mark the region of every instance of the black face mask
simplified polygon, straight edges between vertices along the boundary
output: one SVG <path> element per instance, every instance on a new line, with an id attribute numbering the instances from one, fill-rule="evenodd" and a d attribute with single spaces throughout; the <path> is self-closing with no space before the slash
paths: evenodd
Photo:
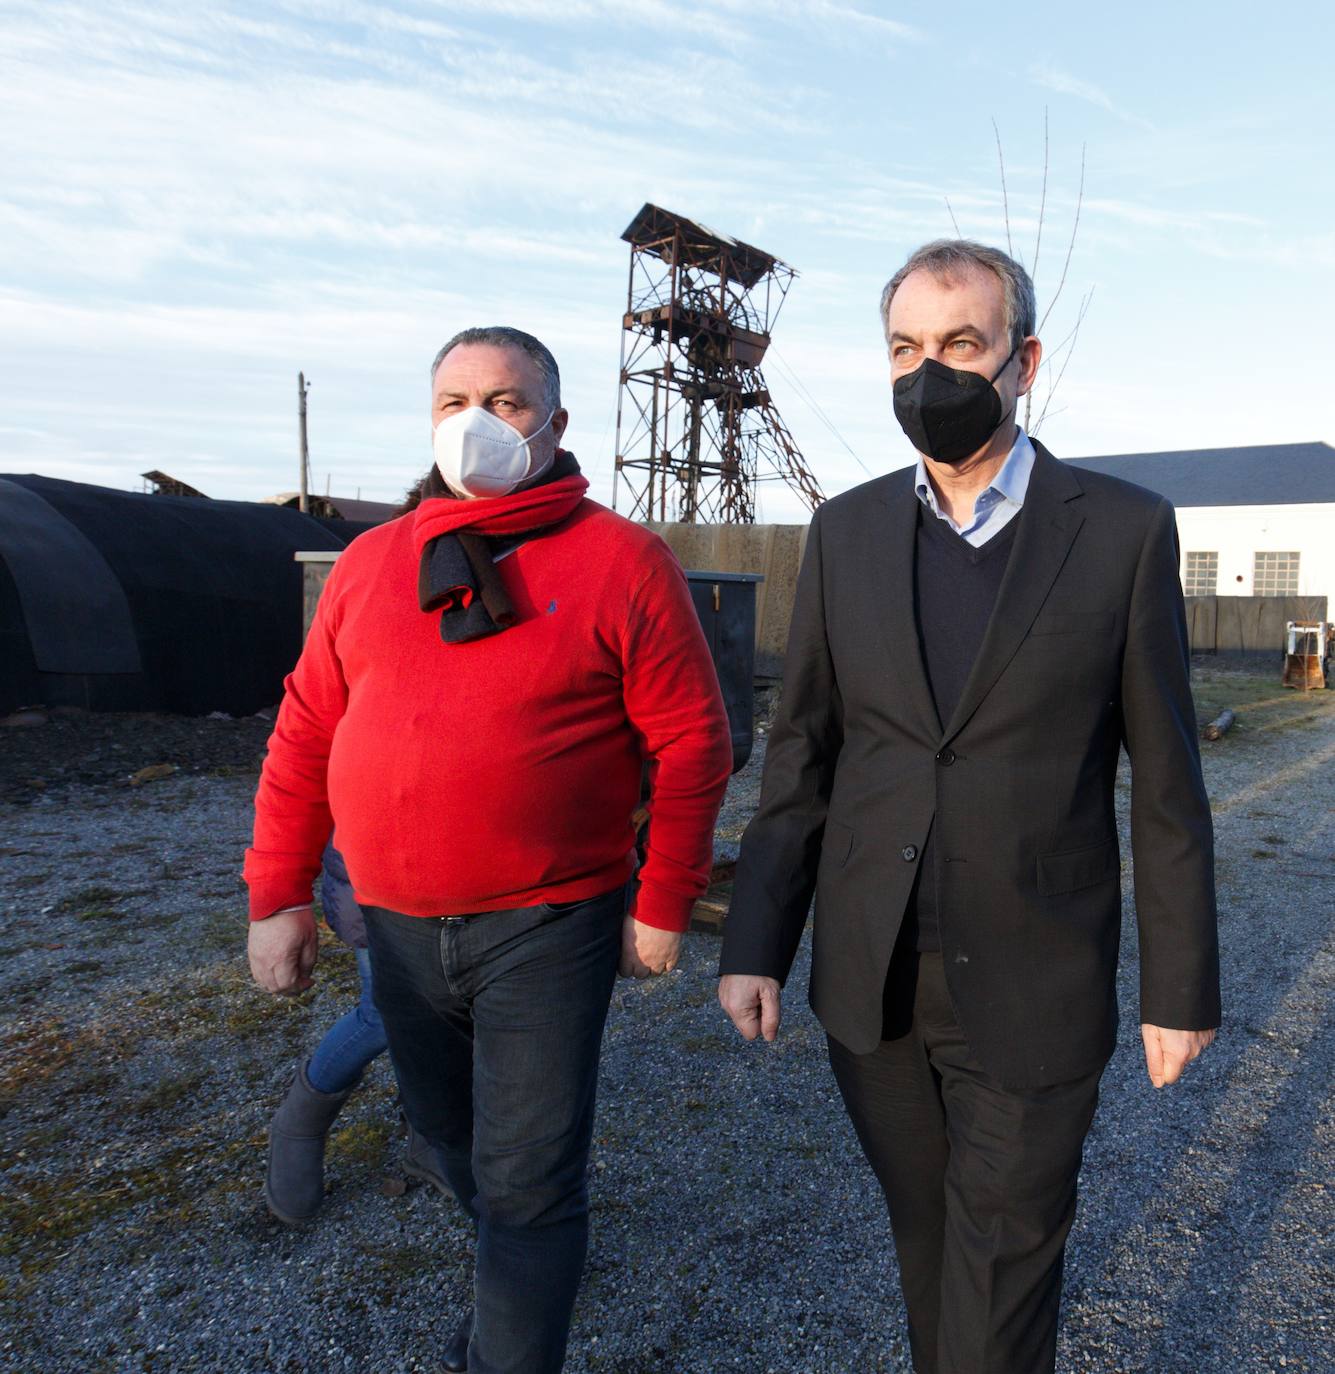
<path id="1" fill-rule="evenodd" d="M 1001 399 L 993 384 L 1010 364 L 1018 348 L 1018 343 L 992 379 L 971 371 L 954 369 L 928 358 L 916 369 L 894 381 L 894 412 L 899 423 L 917 451 L 943 463 L 956 463 L 980 450 L 1005 420 Z"/>

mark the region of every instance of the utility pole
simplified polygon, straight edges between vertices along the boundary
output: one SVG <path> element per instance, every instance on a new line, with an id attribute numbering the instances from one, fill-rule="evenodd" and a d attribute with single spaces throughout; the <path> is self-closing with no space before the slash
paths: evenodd
<path id="1" fill-rule="evenodd" d="M 307 394 L 309 387 L 304 378 L 304 373 L 299 371 L 298 380 L 299 402 L 300 470 L 299 501 L 299 510 L 304 513 L 308 513 L 308 484 L 309 462 L 307 434 Z"/>

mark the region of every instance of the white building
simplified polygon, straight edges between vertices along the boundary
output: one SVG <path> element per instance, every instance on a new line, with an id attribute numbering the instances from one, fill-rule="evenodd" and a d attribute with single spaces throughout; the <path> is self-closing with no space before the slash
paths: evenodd
<path id="1" fill-rule="evenodd" d="M 1187 596 L 1249 596 L 1326 597 L 1328 618 L 1335 610 L 1335 448 L 1324 442 L 1119 455 L 1068 460 L 1074 465 L 1132 481 L 1166 496 L 1175 506 L 1182 552 L 1181 576 Z"/>

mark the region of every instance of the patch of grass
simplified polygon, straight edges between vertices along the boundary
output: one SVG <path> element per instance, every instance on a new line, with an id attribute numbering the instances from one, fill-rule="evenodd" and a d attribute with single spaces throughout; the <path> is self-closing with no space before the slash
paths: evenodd
<path id="1" fill-rule="evenodd" d="M 331 1159 L 343 1159 L 361 1164 L 369 1168 L 379 1165 L 384 1161 L 391 1132 L 391 1124 L 382 1120 L 352 1124 L 332 1132 L 329 1138 L 329 1154 Z"/>
<path id="2" fill-rule="evenodd" d="M 121 912 L 115 904 L 122 896 L 116 889 L 103 885 L 95 884 L 77 890 L 61 899 L 56 908 L 60 912 L 74 915 L 81 920 L 91 920 L 121 916 Z"/>
<path id="3" fill-rule="evenodd" d="M 30 1128 L 23 1133 L 20 1151 L 6 1153 L 0 1156 L 0 1169 L 9 1170 L 22 1157 L 40 1153 L 52 1146 L 63 1145 L 68 1139 L 69 1131 L 67 1123 L 62 1120 L 57 1120 L 46 1124 Z"/>
<path id="4" fill-rule="evenodd" d="M 211 952 L 237 952 L 245 949 L 248 924 L 244 912 L 239 909 L 211 911 L 206 918 L 203 929 L 197 938 L 200 947 Z"/>
<path id="5" fill-rule="evenodd" d="M 0 1257 L 18 1256 L 20 1273 L 28 1280 L 38 1277 L 55 1263 L 72 1242 L 102 1221 L 151 1200 L 158 1204 L 152 1219 L 176 1231 L 195 1215 L 201 1199 L 210 1195 L 221 1176 L 231 1177 L 231 1163 L 242 1155 L 252 1159 L 256 1150 L 251 1140 L 208 1147 L 208 1170 L 193 1170 L 203 1157 L 200 1144 L 177 1145 L 148 1162 L 122 1169 L 110 1168 L 92 1172 L 83 1164 L 61 1173 L 15 1178 L 0 1200 Z"/>
<path id="6" fill-rule="evenodd" d="M 102 961 L 94 959 L 85 959 L 76 961 L 66 966 L 64 971 L 67 975 L 78 976 L 89 976 L 99 974 L 105 966 Z"/>
<path id="7" fill-rule="evenodd" d="M 1268 859 L 1278 857 L 1274 851 L 1261 849 L 1256 849 L 1251 852 L 1252 859 Z"/>
<path id="8" fill-rule="evenodd" d="M 1268 835 L 1262 837 L 1262 843 L 1269 845 L 1283 845 L 1287 843 L 1287 838 L 1276 835 Z"/>
<path id="9" fill-rule="evenodd" d="M 172 925 L 179 919 L 179 912 L 161 911 L 145 914 L 141 913 L 132 915 L 121 911 L 107 913 L 121 918 L 115 923 L 99 922 L 95 931 L 86 938 L 93 948 L 108 948 L 120 945 L 136 946 L 144 943 L 149 932 L 163 929 Z M 82 916 L 78 918 L 93 923 L 93 916 Z"/>
<path id="10" fill-rule="evenodd" d="M 257 988 L 253 993 L 242 998 L 238 1004 L 228 1009 L 223 1018 L 223 1026 L 228 1033 L 248 1037 L 268 1035 L 274 1025 L 306 1010 L 314 1000 L 313 990 L 291 997 L 280 997 L 267 994 Z"/>
<path id="11" fill-rule="evenodd" d="M 426 1278 L 438 1273 L 440 1266 L 440 1254 L 435 1246 L 423 1244 L 361 1244 L 358 1249 L 366 1264 L 367 1274 L 383 1278 L 404 1280 Z M 383 1293 L 384 1300 L 392 1302 L 398 1292 L 392 1287 Z"/>
<path id="12" fill-rule="evenodd" d="M 1290 693 L 1281 686 L 1278 663 L 1272 671 L 1240 672 L 1223 672 L 1198 664 L 1193 666 L 1192 694 L 1204 722 L 1212 719 L 1227 707 L 1239 712 L 1245 709 L 1263 709 L 1290 699 Z"/>
<path id="13" fill-rule="evenodd" d="M 141 994 L 131 1005 L 139 1020 L 152 1033 L 182 1039 L 194 1039 L 223 1033 L 230 1015 L 238 1015 L 248 1026 L 253 993 L 241 971 L 224 968 L 207 977 L 183 979 L 174 985 L 152 989 Z"/>
<path id="14" fill-rule="evenodd" d="M 93 1100 L 92 1105 L 101 1106 L 104 1100 L 114 1095 L 118 1082 L 117 1075 L 105 1067 L 94 1067 L 83 1071 L 75 1071 L 56 1086 L 54 1098 L 63 1105 L 76 1102 L 85 1098 Z"/>
<path id="15" fill-rule="evenodd" d="M 143 1116 L 149 1116 L 168 1110 L 195 1095 L 207 1076 L 198 1070 L 190 1070 L 178 1076 L 163 1078 L 128 1105 L 128 1111 Z"/>
<path id="16" fill-rule="evenodd" d="M 0 1117 L 5 1117 L 22 1095 L 29 1095 L 64 1071 L 72 1062 L 94 1062 L 101 1040 L 101 1034 L 94 1029 L 71 1029 L 63 1019 L 51 1017 L 21 1029 L 6 1037 L 0 1045 Z"/>
<path id="17" fill-rule="evenodd" d="M 354 958 L 350 957 L 350 951 L 340 945 L 337 949 L 326 949 L 322 945 L 320 962 L 315 973 L 317 990 L 327 997 L 355 1002 L 360 992 L 360 982 Z"/>
<path id="18" fill-rule="evenodd" d="M 65 911 L 74 911 L 91 904 L 105 903 L 116 899 L 119 895 L 116 889 L 104 885 L 94 884 L 77 890 L 63 899 L 58 908 Z"/>
<path id="19" fill-rule="evenodd" d="M 24 979 L 22 985 L 14 990 L 12 995 L 15 1006 L 28 1007 L 42 1002 L 47 988 L 54 982 L 54 975 L 28 976 Z M 30 946 L 30 948 L 36 948 L 41 946 Z"/>
<path id="20" fill-rule="evenodd" d="M 50 881 L 53 875 L 48 872 L 22 875 L 12 880 L 14 887 L 18 889 L 28 889 L 40 886 Z"/>

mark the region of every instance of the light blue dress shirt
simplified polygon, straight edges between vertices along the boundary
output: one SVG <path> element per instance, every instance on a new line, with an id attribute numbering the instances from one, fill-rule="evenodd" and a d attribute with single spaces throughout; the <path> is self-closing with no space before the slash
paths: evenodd
<path id="1" fill-rule="evenodd" d="M 918 498 L 927 509 L 944 521 L 973 547 L 981 547 L 1003 529 L 1021 510 L 1035 460 L 1035 450 L 1024 429 L 1018 429 L 1016 439 L 1005 461 L 989 485 L 976 499 L 971 523 L 961 528 L 940 506 L 928 476 L 923 458 L 919 455 L 915 479 L 915 488 Z"/>

